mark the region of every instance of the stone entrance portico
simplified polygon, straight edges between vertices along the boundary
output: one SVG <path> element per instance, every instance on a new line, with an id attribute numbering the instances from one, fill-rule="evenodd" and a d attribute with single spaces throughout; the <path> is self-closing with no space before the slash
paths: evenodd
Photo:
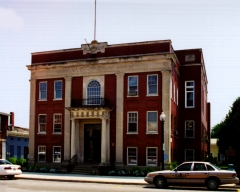
<path id="1" fill-rule="evenodd" d="M 111 109 L 109 108 L 66 108 L 70 111 L 71 125 L 71 133 L 69 139 L 71 148 L 71 152 L 70 154 L 72 158 L 75 155 L 77 155 L 77 158 L 80 163 L 84 163 L 84 125 L 87 124 L 101 124 L 101 161 L 100 165 L 109 165 L 110 159 L 110 113 Z M 68 151 L 63 151 L 66 152 Z"/>

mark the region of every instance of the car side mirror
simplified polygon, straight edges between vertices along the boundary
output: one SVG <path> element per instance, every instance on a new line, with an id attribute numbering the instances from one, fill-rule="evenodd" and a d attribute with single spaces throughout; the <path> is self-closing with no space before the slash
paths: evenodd
<path id="1" fill-rule="evenodd" d="M 177 168 L 173 170 L 175 171 L 176 172 L 177 172 Z"/>

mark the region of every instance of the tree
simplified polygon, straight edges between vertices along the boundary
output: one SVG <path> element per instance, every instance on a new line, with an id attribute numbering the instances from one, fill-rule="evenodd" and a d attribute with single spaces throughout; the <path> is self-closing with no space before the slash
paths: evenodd
<path id="1" fill-rule="evenodd" d="M 240 97 L 238 97 L 233 103 L 228 113 L 223 121 L 213 127 L 211 135 L 212 138 L 218 138 L 218 140 L 217 144 L 219 148 L 219 152 L 224 154 L 226 150 L 230 148 L 235 149 L 235 157 L 236 162 L 239 162 L 240 158 L 240 147 L 239 143 L 240 139 Z"/>

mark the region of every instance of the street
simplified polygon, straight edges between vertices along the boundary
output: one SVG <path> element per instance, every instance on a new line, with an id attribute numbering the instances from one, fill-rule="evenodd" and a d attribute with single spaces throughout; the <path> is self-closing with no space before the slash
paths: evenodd
<path id="1" fill-rule="evenodd" d="M 4 178 L 0 178 L 0 186 L 1 192 L 30 192 L 34 191 L 41 192 L 106 192 L 104 191 L 111 192 L 142 192 L 171 191 L 185 192 L 204 191 L 209 191 L 204 187 L 171 187 L 167 189 L 157 189 L 152 185 L 129 185 L 109 184 L 89 183 L 75 182 L 71 182 L 49 181 L 32 180 L 22 179 L 18 179 L 8 180 Z M 238 189 L 230 188 L 219 188 L 218 192 L 219 191 L 238 191 Z"/>

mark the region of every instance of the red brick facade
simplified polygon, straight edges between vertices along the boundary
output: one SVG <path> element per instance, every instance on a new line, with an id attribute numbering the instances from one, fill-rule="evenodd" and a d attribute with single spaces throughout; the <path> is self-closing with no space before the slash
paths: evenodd
<path id="1" fill-rule="evenodd" d="M 77 49 L 62 50 L 49 52 L 37 53 L 32 55 L 32 65 L 27 67 L 32 70 L 41 71 L 41 67 L 46 68 L 46 74 L 42 79 L 41 74 L 36 79 L 32 86 L 36 88 L 35 95 L 35 101 L 30 105 L 35 106 L 34 116 L 36 120 L 29 120 L 34 122 L 34 127 L 29 127 L 34 130 L 34 134 L 30 135 L 34 144 L 33 149 L 34 156 L 33 161 L 38 162 L 38 146 L 46 146 L 46 163 L 53 163 L 53 146 L 61 146 L 61 162 L 69 160 L 69 155 L 65 147 L 71 145 L 71 141 L 66 140 L 68 134 L 72 134 L 73 119 L 78 115 L 84 111 L 84 107 L 74 107 L 71 102 L 69 107 L 65 104 L 69 102 L 69 96 L 72 103 L 73 98 L 77 100 L 85 99 L 87 96 L 85 92 L 88 81 L 84 80 L 87 76 L 91 80 L 96 78 L 105 79 L 101 82 L 104 86 L 104 97 L 109 101 L 111 108 L 110 115 L 110 119 L 107 119 L 107 127 L 109 123 L 109 139 L 106 150 L 110 149 L 106 156 L 112 166 L 118 160 L 117 139 L 119 132 L 119 126 L 122 122 L 122 159 L 123 165 L 128 165 L 128 147 L 137 148 L 137 166 L 147 166 L 147 148 L 157 148 L 157 162 L 156 166 L 160 166 L 162 154 L 162 147 L 161 133 L 162 125 L 159 119 L 161 112 L 165 110 L 165 99 L 170 98 L 167 104 L 169 117 L 167 116 L 169 128 L 168 134 L 170 135 L 169 140 L 170 152 L 168 162 L 175 161 L 180 163 L 186 160 L 186 150 L 193 150 L 193 160 L 203 160 L 210 151 L 210 105 L 207 100 L 207 80 L 202 51 L 201 49 L 186 50 L 174 51 L 170 41 L 165 41 L 161 42 L 148 42 L 108 46 L 105 48 L 105 52 L 99 52 L 93 55 L 89 54 L 83 54 L 83 50 Z M 119 93 L 117 74 L 123 72 L 123 115 L 120 124 L 117 115 L 121 111 L 117 107 Z M 149 133 L 147 129 L 147 112 L 157 112 L 157 130 L 153 133 Z M 132 134 L 128 132 L 128 112 L 137 112 L 137 133 Z M 148 95 L 148 75 L 157 75 L 157 95 Z M 62 114 L 61 134 L 53 134 L 53 114 Z M 129 78 L 133 76 L 138 78 L 138 92 L 136 96 L 129 96 Z M 193 107 L 186 107 L 187 98 L 186 87 L 186 82 L 190 82 L 195 85 L 193 87 L 194 99 L 191 95 L 188 99 L 193 100 Z M 62 80 L 62 99 L 58 100 L 54 100 L 54 81 Z M 39 100 L 39 82 L 47 82 L 47 97 L 46 101 Z M 47 114 L 46 131 L 44 134 L 39 133 L 39 115 Z M 81 135 L 81 124 L 81 120 L 90 122 L 92 120 L 81 116 L 76 123 L 77 134 Z M 193 136 L 187 137 L 186 124 L 189 121 L 193 122 L 194 130 L 190 132 Z M 70 96 L 65 95 L 69 87 L 67 87 L 66 77 L 70 77 L 71 87 Z M 73 150 L 80 154 L 82 150 L 87 150 L 80 144 Z M 47 65 L 51 66 L 54 75 L 48 75 Z M 165 93 L 163 86 L 170 86 L 170 93 Z M 106 73 L 100 64 L 105 61 Z M 167 71 L 170 75 L 168 79 L 163 75 Z M 141 66 L 142 70 L 138 70 L 138 61 Z M 71 64 L 74 65 L 79 62 L 80 63 L 71 69 Z M 114 68 L 114 62 L 118 63 L 118 67 Z M 79 159 L 84 162 L 84 158 L 80 155 Z M 55 73 L 55 68 L 59 68 L 59 72 Z M 70 119 L 68 116 L 67 110 L 70 110 Z M 66 129 L 69 124 L 70 133 Z M 81 143 L 81 137 L 76 142 Z M 92 115 L 91 109 L 86 108 Z M 155 59 L 160 56 L 159 62 Z M 65 122 L 68 117 L 70 122 Z M 108 62 L 112 64 L 108 68 Z M 96 71 L 102 72 L 97 75 Z M 159 64 L 159 70 L 153 67 L 158 67 Z M 87 66 L 83 70 L 82 66 Z M 114 72 L 109 72 L 112 68 Z M 192 58 L 188 59 L 189 54 Z M 145 64 L 149 66 L 144 68 Z"/>

